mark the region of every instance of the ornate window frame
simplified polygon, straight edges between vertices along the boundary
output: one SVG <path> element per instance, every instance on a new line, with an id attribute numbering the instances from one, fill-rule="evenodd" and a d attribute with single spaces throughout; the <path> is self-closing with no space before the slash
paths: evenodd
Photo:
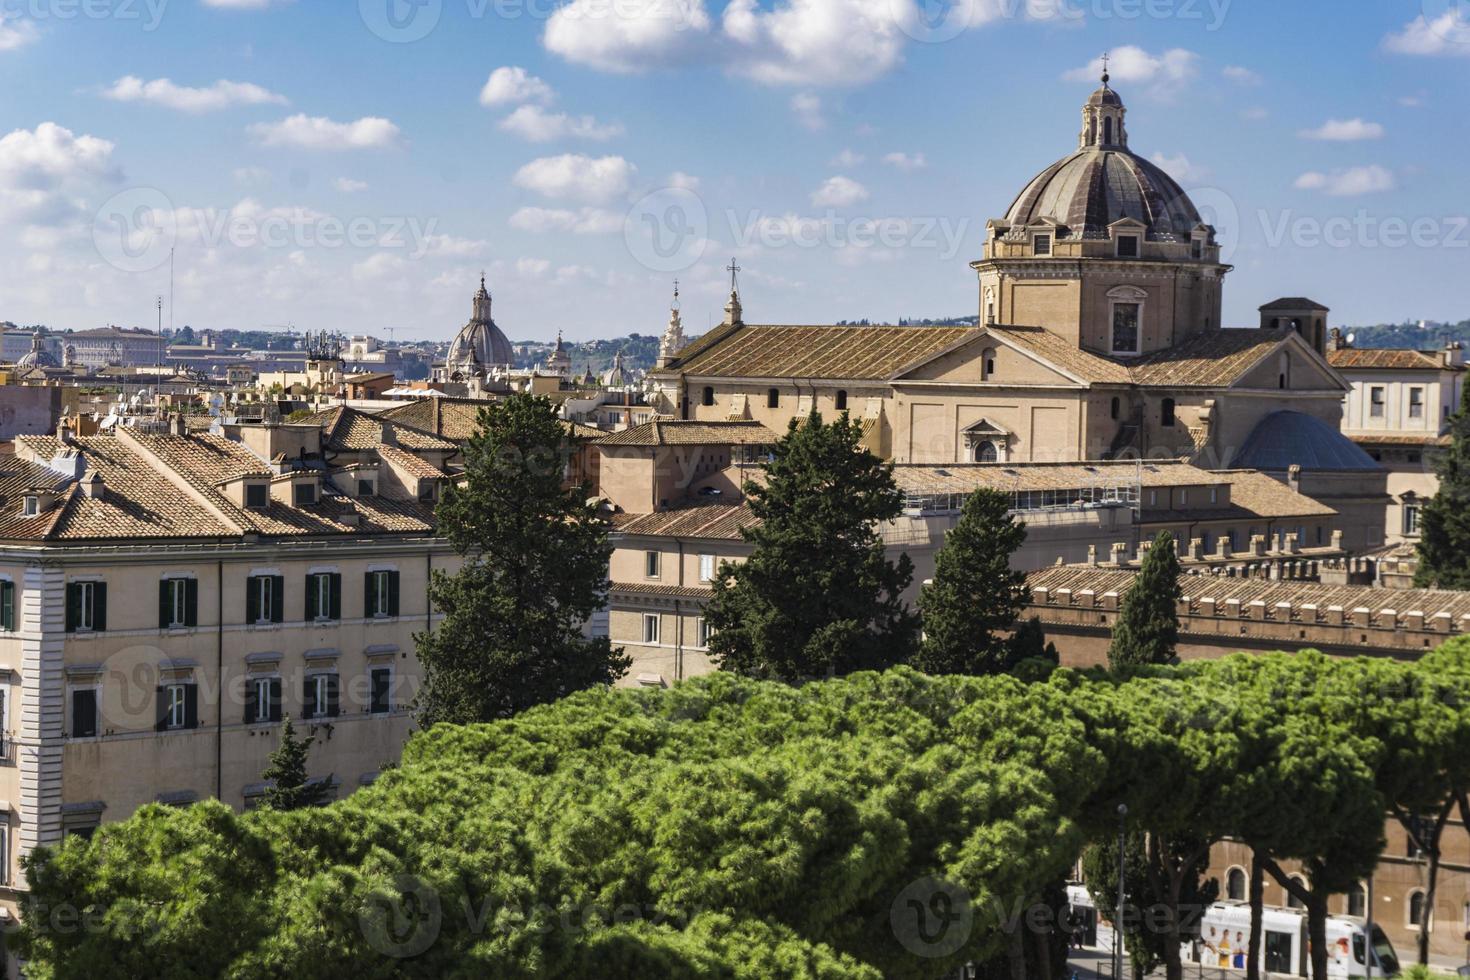
<path id="1" fill-rule="evenodd" d="M 1140 356 L 1142 352 L 1143 331 L 1148 297 L 1148 292 L 1142 288 L 1130 285 L 1118 285 L 1107 291 L 1108 307 L 1107 327 L 1108 333 L 1108 351 L 1115 356 Z M 1135 305 L 1137 309 L 1137 333 L 1135 350 L 1121 350 L 1116 347 L 1114 332 L 1116 308 L 1121 305 Z"/>

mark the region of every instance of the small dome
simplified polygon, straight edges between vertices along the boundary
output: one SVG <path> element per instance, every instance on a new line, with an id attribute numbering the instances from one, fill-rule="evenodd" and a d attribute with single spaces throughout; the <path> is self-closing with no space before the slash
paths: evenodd
<path id="1" fill-rule="evenodd" d="M 32 345 L 30 351 L 18 360 L 16 366 L 23 369 L 38 368 L 52 368 L 61 366 L 56 358 L 46 347 L 41 333 L 37 331 L 32 338 Z"/>
<path id="2" fill-rule="evenodd" d="M 514 355 L 510 342 L 491 317 L 491 299 L 482 276 L 481 286 L 474 299 L 474 311 L 471 319 L 456 335 L 450 345 L 446 359 L 446 366 L 449 371 L 462 374 L 481 374 L 493 366 L 514 364 Z"/>
<path id="3" fill-rule="evenodd" d="M 1330 471 L 1376 470 L 1381 466 L 1361 448 L 1342 435 L 1340 431 L 1315 417 L 1294 411 L 1278 411 L 1267 416 L 1257 424 L 1232 462 L 1230 468 L 1245 468 L 1269 471 L 1284 471 L 1298 464 L 1305 470 Z"/>
<path id="4" fill-rule="evenodd" d="M 1106 83 L 1091 95 L 1088 101 L 1088 105 L 1099 106 L 1107 105 L 1114 106 L 1121 106 L 1122 102 L 1118 93 L 1108 87 Z"/>

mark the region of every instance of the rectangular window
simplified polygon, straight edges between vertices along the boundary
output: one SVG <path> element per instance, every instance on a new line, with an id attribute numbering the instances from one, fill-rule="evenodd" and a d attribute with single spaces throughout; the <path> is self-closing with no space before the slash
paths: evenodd
<path id="1" fill-rule="evenodd" d="M 1419 505 L 1407 504 L 1403 508 L 1403 535 L 1417 535 L 1419 532 Z"/>
<path id="2" fill-rule="evenodd" d="M 316 503 L 316 486 L 311 483 L 298 483 L 293 485 L 293 499 L 295 506 L 309 506 Z"/>
<path id="3" fill-rule="evenodd" d="M 341 619 L 341 575 L 337 573 L 313 573 L 306 576 L 306 619 L 313 621 L 336 621 Z"/>
<path id="4" fill-rule="evenodd" d="M 1191 241 L 1191 258 L 1195 260 L 1199 260 L 1203 258 L 1203 253 L 1204 243 L 1202 239 L 1196 238 Z"/>
<path id="5" fill-rule="evenodd" d="M 190 683 L 171 683 L 157 688 L 158 704 L 158 718 L 156 729 L 160 731 L 187 730 L 198 728 L 197 697 L 197 685 Z"/>
<path id="6" fill-rule="evenodd" d="M 1112 330 L 1112 351 L 1118 353 L 1137 353 L 1139 349 L 1139 323 L 1140 305 L 1133 303 L 1117 303 L 1113 305 Z"/>
<path id="7" fill-rule="evenodd" d="M 98 733 L 98 713 L 97 692 L 96 688 L 78 688 L 71 691 L 71 738 L 89 738 L 96 737 Z"/>
<path id="8" fill-rule="evenodd" d="M 173 578 L 160 580 L 159 609 L 159 629 L 189 628 L 197 625 L 198 586 L 197 579 Z"/>
<path id="9" fill-rule="evenodd" d="M 39 501 L 39 497 L 32 495 L 24 496 L 23 505 L 23 517 L 31 517 L 38 516 L 40 512 Z"/>
<path id="10" fill-rule="evenodd" d="M 375 486 L 373 481 L 369 480 L 358 480 L 357 485 L 358 497 L 370 497 L 374 495 L 375 491 Z"/>
<path id="11" fill-rule="evenodd" d="M 367 573 L 365 587 L 364 615 L 368 618 L 389 618 L 399 616 L 399 573 L 394 570 L 380 570 Z"/>
<path id="12" fill-rule="evenodd" d="M 712 631 L 708 623 L 704 617 L 699 617 L 696 622 L 697 624 L 697 644 L 701 647 L 707 647 Z"/>
<path id="13" fill-rule="evenodd" d="M 1378 386 L 1370 387 L 1370 417 L 1377 418 L 1381 418 L 1384 416 L 1385 394 L 1385 388 Z"/>
<path id="14" fill-rule="evenodd" d="M 0 581 L 0 630 L 13 633 L 17 628 L 16 601 L 16 587 L 14 581 Z"/>
<path id="15" fill-rule="evenodd" d="M 645 614 L 643 618 L 643 643 L 648 644 L 658 644 L 660 640 L 660 617 L 656 614 Z"/>
<path id="16" fill-rule="evenodd" d="M 1422 418 L 1424 414 L 1423 389 L 1419 387 L 1411 387 L 1409 390 L 1409 417 L 1413 419 L 1418 419 Z"/>
<path id="17" fill-rule="evenodd" d="M 1139 240 L 1137 235 L 1121 235 L 1117 237 L 1117 256 L 1125 258 L 1136 258 L 1139 254 Z"/>
<path id="18" fill-rule="evenodd" d="M 246 590 L 246 624 L 257 625 L 284 622 L 284 578 L 280 576 L 263 575 L 247 577 Z"/>
<path id="19" fill-rule="evenodd" d="M 69 583 L 67 587 L 67 603 L 66 632 L 71 633 L 102 632 L 106 631 L 106 582 L 83 581 Z"/>
<path id="20" fill-rule="evenodd" d="M 1219 492 L 1217 487 L 1211 487 L 1209 491 L 1209 501 L 1213 504 L 1218 503 L 1218 494 Z"/>
<path id="21" fill-rule="evenodd" d="M 265 509 L 269 502 L 269 488 L 265 483 L 246 484 L 245 495 L 246 507 L 252 509 Z"/>
<path id="22" fill-rule="evenodd" d="M 338 686 L 338 676 L 333 673 L 320 673 L 306 677 L 303 699 L 303 718 L 311 719 L 337 717 L 339 711 Z"/>
<path id="23" fill-rule="evenodd" d="M 780 391 L 776 388 L 769 388 L 767 396 L 767 407 L 771 409 L 779 408 L 780 404 Z"/>
<path id="24" fill-rule="evenodd" d="M 283 716 L 282 682 L 280 677 L 256 677 L 248 680 L 246 691 L 246 703 L 244 719 L 247 724 L 257 724 L 281 721 Z"/>
<path id="25" fill-rule="evenodd" d="M 715 579 L 717 563 L 715 556 L 710 554 L 701 554 L 699 557 L 699 582 L 711 582 Z"/>
<path id="26" fill-rule="evenodd" d="M 375 714 L 389 714 L 392 710 L 391 687 L 392 669 L 385 666 L 371 669 L 370 676 L 370 713 Z"/>
<path id="27" fill-rule="evenodd" d="M 647 551 L 645 555 L 645 577 L 652 579 L 660 578 L 661 573 L 661 554 L 657 551 Z"/>
<path id="28" fill-rule="evenodd" d="M 1037 256 L 1045 256 L 1050 255 L 1052 250 L 1051 245 L 1052 242 L 1050 234 L 1038 234 L 1033 237 L 1033 254 Z"/>

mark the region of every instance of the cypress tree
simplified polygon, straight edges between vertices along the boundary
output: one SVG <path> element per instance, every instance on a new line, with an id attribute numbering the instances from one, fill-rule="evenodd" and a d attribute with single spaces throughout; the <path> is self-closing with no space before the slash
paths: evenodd
<path id="1" fill-rule="evenodd" d="M 262 775 L 262 779 L 274 782 L 260 802 L 260 807 L 276 810 L 294 810 L 317 805 L 322 801 L 328 788 L 325 783 L 309 784 L 307 765 L 308 751 L 315 737 L 297 738 L 290 716 L 284 719 L 281 735 L 281 743 L 271 755 L 269 765 Z"/>
<path id="2" fill-rule="evenodd" d="M 1031 594 L 1024 573 L 1012 570 L 1010 560 L 1026 538 L 1026 527 L 1011 516 L 1009 495 L 983 488 L 970 495 L 954 528 L 950 530 L 938 555 L 933 579 L 920 596 L 919 605 L 923 618 L 924 639 L 915 667 L 930 673 L 983 675 L 1007 672 L 1013 666 L 1018 644 L 1004 634 L 1012 629 Z M 1040 638 L 1027 629 L 1022 655 L 1042 652 Z"/>
<path id="3" fill-rule="evenodd" d="M 1172 535 L 1167 531 L 1159 533 L 1146 553 L 1139 573 L 1124 599 L 1108 652 L 1109 667 L 1115 670 L 1126 665 L 1167 664 L 1173 660 L 1178 636 L 1177 603 L 1182 594 L 1179 584 L 1180 568 Z"/>
<path id="4" fill-rule="evenodd" d="M 912 564 L 906 555 L 889 562 L 877 525 L 900 515 L 903 498 L 893 479 L 891 467 L 861 445 L 862 428 L 844 414 L 829 424 L 814 410 L 804 421 L 794 421 L 773 449 L 763 484 L 748 481 L 744 489 L 758 524 L 741 532 L 755 550 L 745 562 L 724 566 L 705 611 L 712 655 L 723 670 L 788 681 L 888 667 L 912 659 L 918 632 L 918 618 L 901 599 L 912 578 Z"/>
<path id="5" fill-rule="evenodd" d="M 575 445 L 547 398 L 516 395 L 480 410 L 477 430 L 464 447 L 465 467 L 462 483 L 449 485 L 436 513 L 439 531 L 464 559 L 459 572 L 434 572 L 429 590 L 433 606 L 445 615 L 438 628 L 415 636 L 425 679 L 415 703 L 421 725 L 448 722 L 460 724 L 491 721 L 591 686 L 610 684 L 625 673 L 631 662 L 605 638 L 584 636 L 583 625 L 605 603 L 610 553 L 606 523 L 592 503 L 590 487 L 564 485 L 564 475 Z"/>
<path id="6" fill-rule="evenodd" d="M 1422 510 L 1420 517 L 1420 539 L 1417 547 L 1418 561 L 1414 582 L 1416 586 L 1462 590 L 1470 588 L 1470 385 L 1462 393 L 1460 408 L 1450 419 L 1450 445 L 1433 457 L 1433 469 L 1439 481 L 1438 491 Z"/>

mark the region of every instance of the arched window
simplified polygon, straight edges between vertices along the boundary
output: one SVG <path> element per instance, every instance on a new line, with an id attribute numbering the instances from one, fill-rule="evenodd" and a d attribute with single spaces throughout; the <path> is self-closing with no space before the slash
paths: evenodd
<path id="1" fill-rule="evenodd" d="M 1164 398 L 1161 403 L 1161 425 L 1165 427 L 1171 427 L 1175 425 L 1176 419 L 1176 411 L 1175 400 L 1171 398 Z"/>
<path id="2" fill-rule="evenodd" d="M 982 379 L 987 381 L 992 379 L 995 368 L 995 350 L 992 348 L 986 348 L 982 353 Z"/>
<path id="3" fill-rule="evenodd" d="M 1287 908 L 1296 909 L 1305 909 L 1305 903 L 1292 892 L 1283 888 L 1286 893 L 1286 899 L 1285 903 Z M 1306 883 L 1305 879 L 1297 875 L 1290 876 L 1294 882 L 1304 888 L 1306 887 Z"/>
<path id="4" fill-rule="evenodd" d="M 1351 888 L 1347 895 L 1346 909 L 1349 916 L 1362 917 L 1366 915 L 1367 902 L 1365 886 L 1360 883 Z"/>
<path id="5" fill-rule="evenodd" d="M 974 461 L 978 463 L 993 463 L 998 461 L 999 457 L 998 451 L 996 446 L 993 442 L 986 440 L 976 444 L 973 451 L 974 457 Z"/>
<path id="6" fill-rule="evenodd" d="M 837 390 L 835 397 L 835 409 L 840 412 L 848 410 L 848 394 L 846 390 Z"/>
<path id="7" fill-rule="evenodd" d="M 1115 396 L 1111 398 L 1110 407 L 1110 417 L 1115 420 L 1119 418 L 1120 412 L 1120 401 L 1119 397 Z"/>
<path id="8" fill-rule="evenodd" d="M 1229 869 L 1226 885 L 1226 897 L 1231 900 L 1242 901 L 1246 900 L 1247 877 L 1243 869 L 1238 867 Z"/>
<path id="9" fill-rule="evenodd" d="M 1278 387 L 1284 390 L 1287 386 L 1287 378 L 1285 373 L 1280 373 L 1278 379 Z"/>
<path id="10" fill-rule="evenodd" d="M 1421 928 L 1425 923 L 1425 915 L 1424 892 L 1416 890 L 1409 895 L 1408 902 L 1408 926 L 1415 928 Z"/>
<path id="11" fill-rule="evenodd" d="M 779 407 L 780 401 L 780 393 L 778 388 L 769 388 L 767 398 L 767 407 L 773 409 Z"/>
<path id="12" fill-rule="evenodd" d="M 703 387 L 702 398 L 702 405 L 707 407 L 715 405 L 715 393 L 714 388 L 710 386 Z"/>

